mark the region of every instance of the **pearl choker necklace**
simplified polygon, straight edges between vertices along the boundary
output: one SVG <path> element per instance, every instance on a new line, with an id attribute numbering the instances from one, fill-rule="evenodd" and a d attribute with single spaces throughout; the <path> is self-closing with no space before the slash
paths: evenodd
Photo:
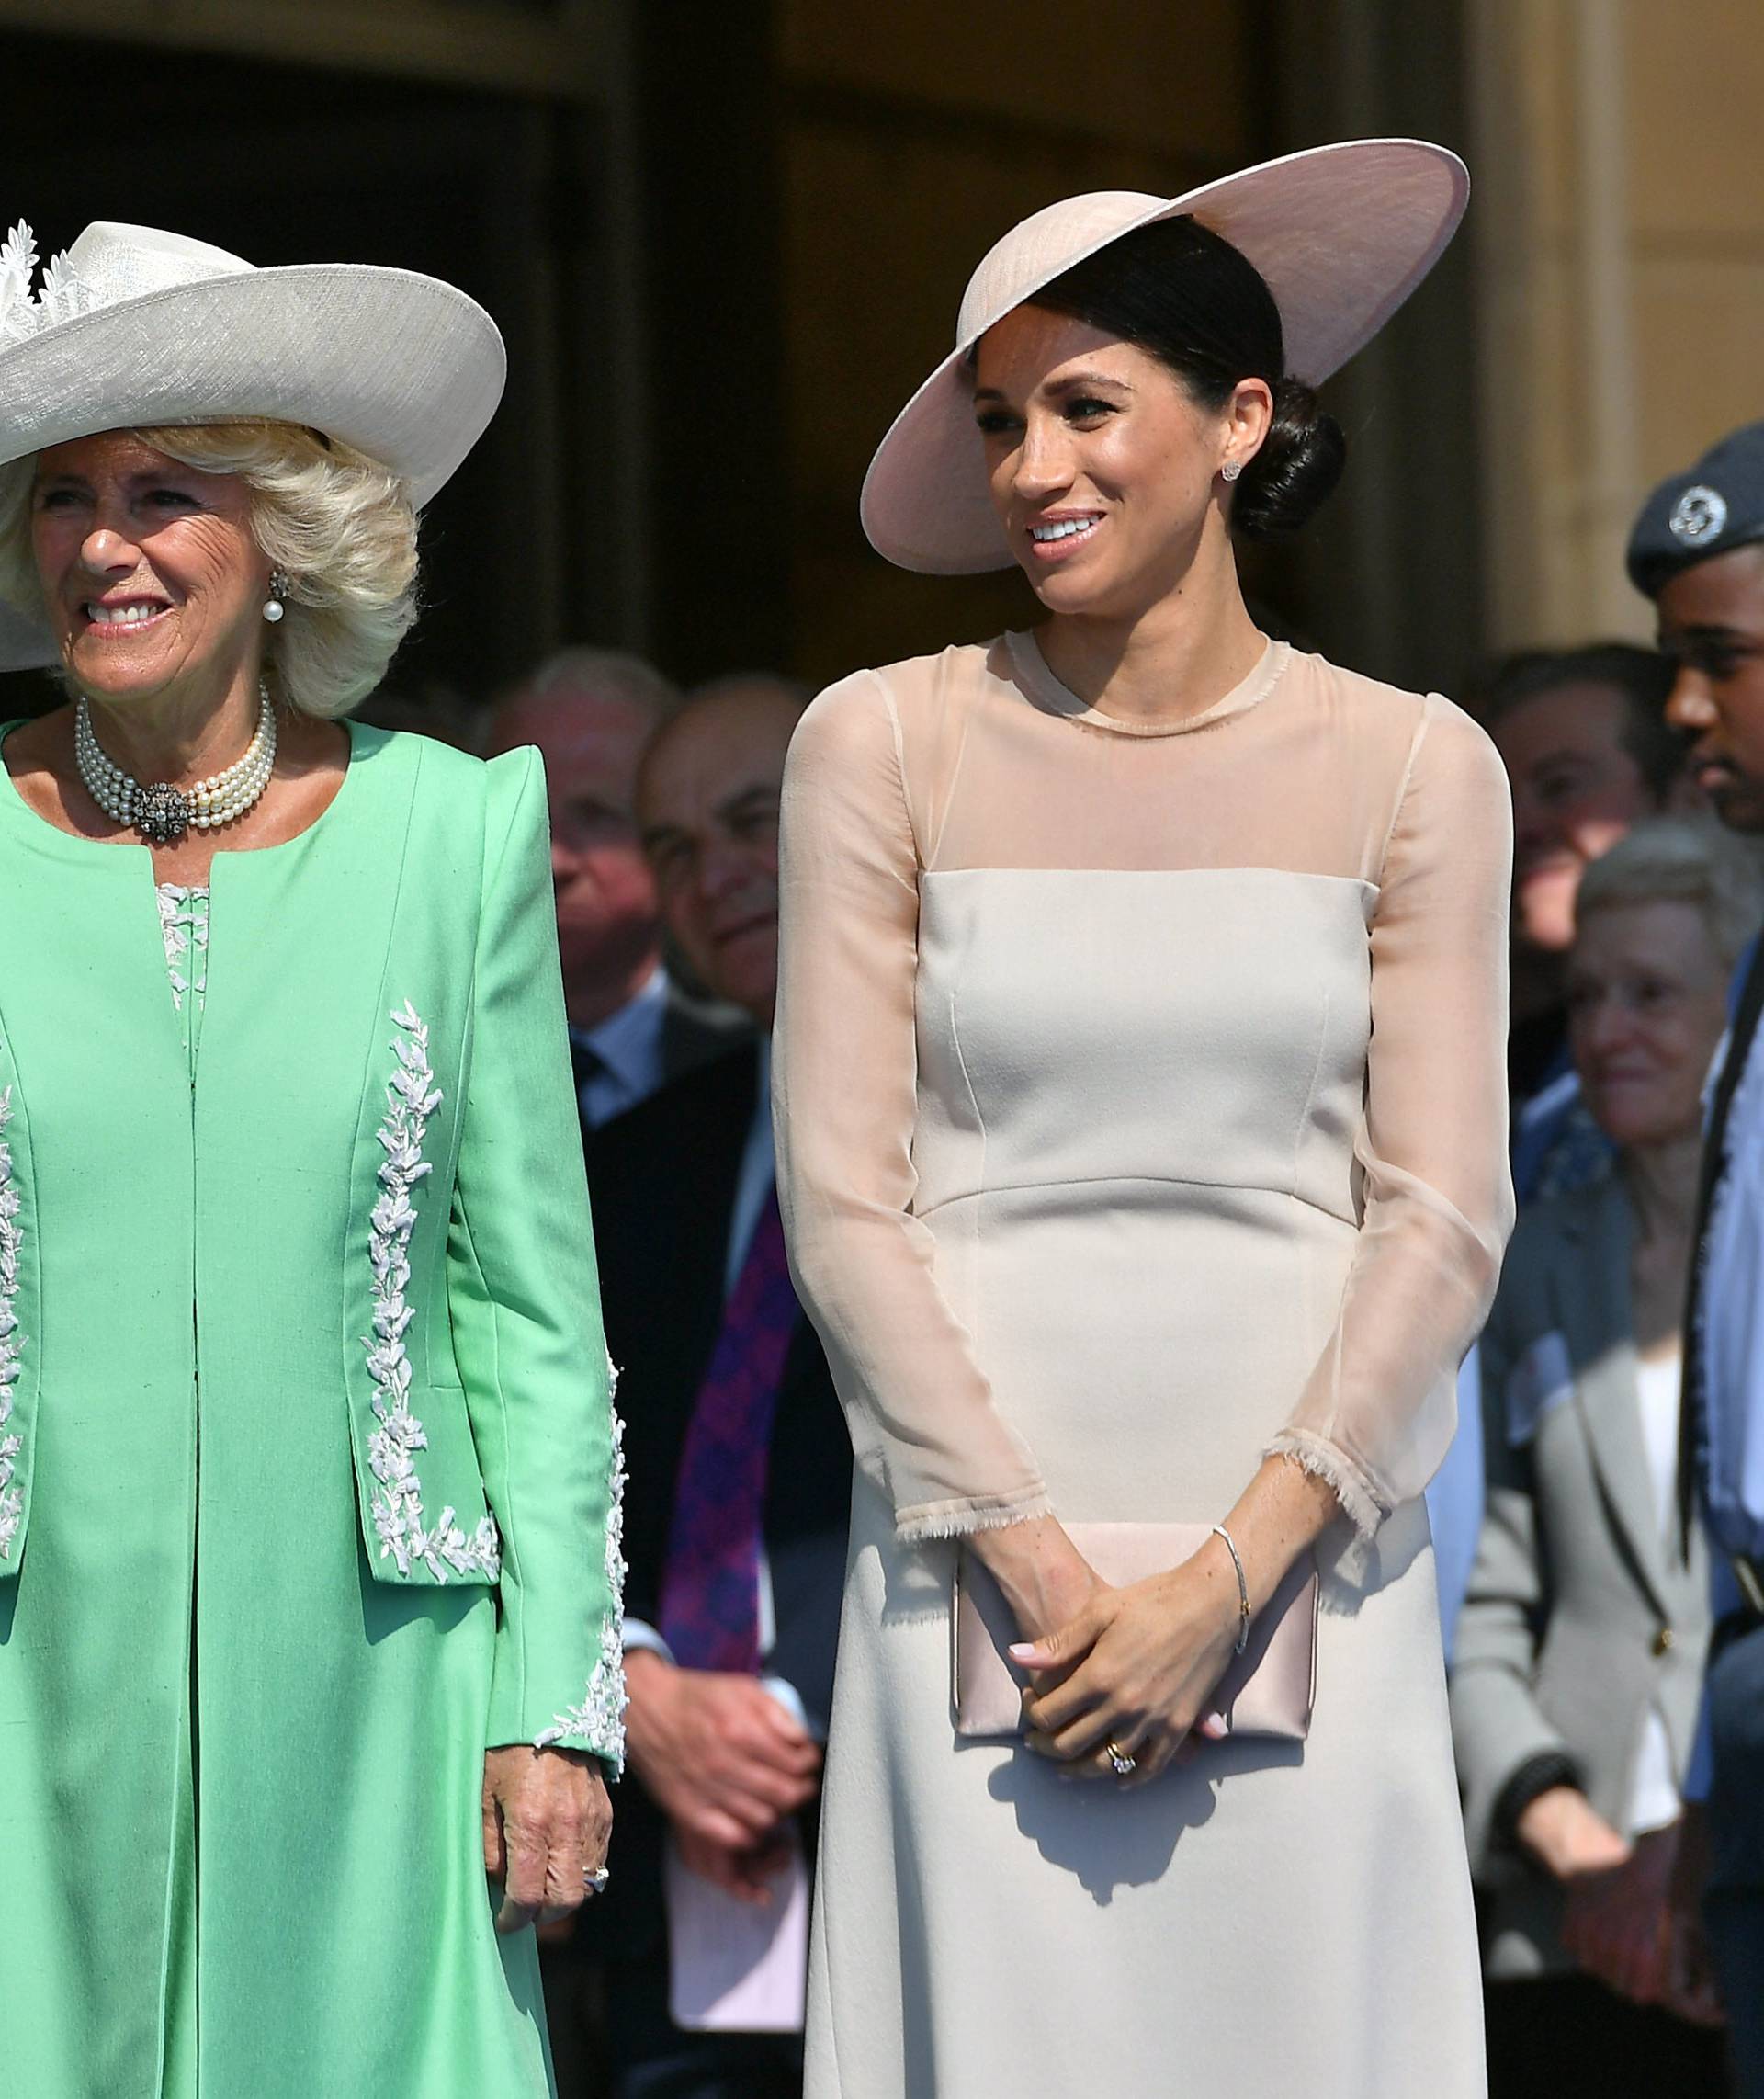
<path id="1" fill-rule="evenodd" d="M 82 781 L 94 801 L 113 823 L 133 824 L 151 845 L 179 841 L 188 829 L 213 830 L 238 819 L 256 803 L 271 777 L 277 745 L 274 712 L 266 685 L 261 684 L 258 726 L 243 755 L 228 768 L 185 789 L 163 782 L 144 787 L 108 758 L 97 742 L 86 699 L 80 698 L 75 713 L 75 757 Z"/>

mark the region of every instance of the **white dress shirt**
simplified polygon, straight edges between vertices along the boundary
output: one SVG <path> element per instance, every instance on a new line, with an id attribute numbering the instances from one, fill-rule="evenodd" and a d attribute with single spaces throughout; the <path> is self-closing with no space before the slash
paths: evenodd
<path id="1" fill-rule="evenodd" d="M 768 1035 L 759 1045 L 757 1097 L 741 1160 L 732 1206 L 724 1278 L 725 1299 L 732 1293 L 747 1254 L 756 1224 L 776 1179 L 771 1105 L 772 1043 Z"/>
<path id="2" fill-rule="evenodd" d="M 1668 1357 L 1637 1363 L 1637 1379 L 1643 1433 L 1660 1535 L 1669 1541 L 1674 1532 L 1677 1501 L 1681 1359 L 1676 1349 Z M 1634 1835 L 1668 1825 L 1679 1817 L 1680 1800 L 1669 1737 L 1657 1705 L 1650 1705 L 1631 1783 L 1627 1834 Z"/>
<path id="3" fill-rule="evenodd" d="M 571 1028 L 572 1042 L 594 1052 L 602 1065 L 579 1089 L 580 1110 L 590 1128 L 597 1128 L 656 1092 L 663 1082 L 663 1030 L 669 1006 L 671 982 L 665 968 L 658 964 L 648 980 L 626 1004 L 592 1028 Z"/>

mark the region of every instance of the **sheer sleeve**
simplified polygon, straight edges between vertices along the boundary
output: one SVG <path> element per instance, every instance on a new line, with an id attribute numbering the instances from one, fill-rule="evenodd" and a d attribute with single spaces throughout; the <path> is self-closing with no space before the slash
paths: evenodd
<path id="1" fill-rule="evenodd" d="M 1455 1369 L 1489 1308 L 1514 1210 L 1506 1145 L 1505 1055 L 1511 825 L 1510 792 L 1498 757 L 1484 733 L 1448 701 L 1428 698 L 1385 852 L 1372 931 L 1372 1024 L 1364 1113 L 1354 1150 L 1363 1178 L 1363 1224 L 1334 1332 L 1274 1449 L 1290 1455 L 1330 1482 L 1357 1529 L 1368 1536 L 1396 1503 L 1419 1495 L 1443 1458 L 1455 1426 Z"/>
<path id="2" fill-rule="evenodd" d="M 797 1292 L 824 1342 L 861 1470 L 890 1497 L 901 1539 L 962 1533 L 1046 1512 L 1048 1498 L 1035 1462 L 999 1412 L 966 1331 L 938 1288 L 930 1231 L 913 1217 L 916 1094 L 915 995 L 920 869 L 897 715 L 885 681 L 865 672 L 825 691 L 806 714 L 793 742 L 784 786 L 781 840 L 781 948 L 774 1080 L 779 1189 Z"/>

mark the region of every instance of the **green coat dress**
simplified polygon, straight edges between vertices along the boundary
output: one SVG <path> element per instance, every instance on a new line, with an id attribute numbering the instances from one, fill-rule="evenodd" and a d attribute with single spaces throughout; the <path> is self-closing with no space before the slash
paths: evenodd
<path id="1" fill-rule="evenodd" d="M 481 1787 L 487 1744 L 555 1742 L 620 1760 L 618 1461 L 557 960 L 542 766 L 531 750 L 483 765 L 427 741 L 354 728 L 345 780 L 316 825 L 279 847 L 216 855 L 207 900 L 160 897 L 145 849 L 74 839 L 36 816 L 0 773 L 0 2088 L 33 2099 L 526 2099 L 551 2084 L 532 1932 L 498 1938 L 481 1859 Z"/>

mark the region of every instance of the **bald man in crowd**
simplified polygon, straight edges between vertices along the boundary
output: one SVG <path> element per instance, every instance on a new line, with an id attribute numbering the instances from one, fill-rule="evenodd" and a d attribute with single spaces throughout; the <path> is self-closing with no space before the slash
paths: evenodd
<path id="1" fill-rule="evenodd" d="M 609 1342 L 620 1376 L 629 1484 L 625 1507 L 629 1762 L 612 1886 L 583 1928 L 604 1963 L 615 2099 L 658 2092 L 706 2099 L 780 2099 L 801 2091 L 801 2034 L 686 2030 L 696 1980 L 671 1964 L 670 1934 L 684 1902 L 724 1917 L 775 1915 L 806 1890 L 832 1679 L 851 1482 L 851 1450 L 822 1353 L 790 1287 L 775 1187 L 769 1094 L 770 1035 L 777 970 L 777 823 L 786 750 L 808 695 L 775 677 L 726 678 L 693 695 L 646 752 L 638 786 L 638 817 L 670 938 L 710 992 L 752 1017 L 753 1038 L 598 1131 L 588 1151 Z M 784 1979 L 799 2001 L 801 1974 Z"/>
<path id="2" fill-rule="evenodd" d="M 497 705 L 491 722 L 488 754 L 536 743 L 545 759 L 551 823 L 553 877 L 567 1014 L 584 1130 L 591 1130 L 639 1103 L 661 1086 L 720 1055 L 746 1029 L 739 1016 L 695 999 L 672 981 L 663 959 L 660 912 L 654 879 L 639 842 L 635 810 L 636 777 L 642 752 L 681 705 L 678 692 L 656 669 L 633 654 L 575 647 L 551 657 Z"/>

